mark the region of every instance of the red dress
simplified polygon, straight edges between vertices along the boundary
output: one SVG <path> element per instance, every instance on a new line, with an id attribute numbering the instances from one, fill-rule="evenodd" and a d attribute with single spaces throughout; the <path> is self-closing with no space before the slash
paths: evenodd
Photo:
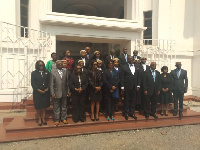
<path id="1" fill-rule="evenodd" d="M 67 65 L 66 69 L 70 70 L 74 67 L 72 67 L 74 62 L 74 59 L 72 58 L 66 58 L 66 57 L 62 59 L 67 61 Z"/>

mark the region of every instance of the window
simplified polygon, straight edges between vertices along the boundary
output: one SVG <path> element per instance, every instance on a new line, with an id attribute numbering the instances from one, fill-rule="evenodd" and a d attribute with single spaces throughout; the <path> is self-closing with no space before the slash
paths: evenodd
<path id="1" fill-rule="evenodd" d="M 21 37 L 28 37 L 28 29 L 27 28 L 23 28 L 26 27 L 28 27 L 28 8 L 29 0 L 20 0 L 20 18 L 21 26 L 24 26 L 25 27 L 22 27 L 21 28 Z"/>
<path id="2" fill-rule="evenodd" d="M 145 45 L 151 45 L 152 43 L 152 39 L 151 41 L 152 37 L 152 11 L 146 11 L 148 12 L 144 12 L 144 26 L 148 28 L 144 31 L 144 37 L 142 38 L 147 39 L 151 39 L 149 40 L 145 40 Z"/>

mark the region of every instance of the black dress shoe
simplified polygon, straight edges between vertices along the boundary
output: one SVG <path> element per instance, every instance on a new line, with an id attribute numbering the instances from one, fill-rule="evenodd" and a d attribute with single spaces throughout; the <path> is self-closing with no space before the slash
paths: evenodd
<path id="1" fill-rule="evenodd" d="M 125 119 L 128 120 L 128 115 L 125 115 Z"/>
<path id="2" fill-rule="evenodd" d="M 155 114 L 151 114 L 152 117 L 157 118 L 159 117 Z"/>
<path id="3" fill-rule="evenodd" d="M 80 119 L 81 122 L 85 122 L 85 119 Z"/>
<path id="4" fill-rule="evenodd" d="M 177 112 L 175 112 L 174 111 L 173 116 L 177 116 Z"/>
<path id="5" fill-rule="evenodd" d="M 147 114 L 145 114 L 145 118 L 148 119 L 149 119 L 149 115 Z"/>
<path id="6" fill-rule="evenodd" d="M 38 123 L 38 126 L 42 126 L 42 123 Z"/>
<path id="7" fill-rule="evenodd" d="M 96 121 L 99 121 L 99 118 L 97 118 Z"/>
<path id="8" fill-rule="evenodd" d="M 182 118 L 183 116 L 182 112 L 179 112 L 179 117 Z"/>
<path id="9" fill-rule="evenodd" d="M 130 117 L 135 118 L 133 119 L 137 120 L 137 117 L 134 115 L 130 115 Z"/>

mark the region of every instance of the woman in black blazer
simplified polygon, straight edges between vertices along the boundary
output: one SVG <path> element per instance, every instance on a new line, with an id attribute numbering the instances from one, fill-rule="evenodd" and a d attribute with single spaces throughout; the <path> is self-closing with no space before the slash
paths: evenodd
<path id="1" fill-rule="evenodd" d="M 73 112 L 72 117 L 74 122 L 77 123 L 79 121 L 84 122 L 86 120 L 85 111 L 85 103 L 86 91 L 88 84 L 88 76 L 87 78 L 86 74 L 83 74 L 81 69 L 82 69 L 80 65 L 77 65 L 73 74 L 71 75 L 69 85 L 71 93 L 72 99 Z"/>
<path id="2" fill-rule="evenodd" d="M 37 112 L 38 118 L 38 124 L 40 127 L 43 123 L 43 125 L 47 125 L 47 123 L 45 120 L 45 109 L 50 106 L 50 100 L 49 83 L 49 72 L 45 69 L 45 65 L 43 61 L 40 60 L 36 62 L 35 67 L 36 70 L 31 73 L 31 83 L 33 90 L 33 96 L 34 106 Z"/>
<path id="3" fill-rule="evenodd" d="M 164 114 L 164 107 L 166 108 L 165 110 L 165 116 L 168 116 L 168 113 L 169 103 L 172 103 L 172 78 L 170 74 L 168 72 L 168 68 L 167 66 L 163 66 L 161 69 L 162 73 L 163 72 L 160 76 L 161 76 L 161 91 L 160 96 L 161 112 L 161 116 L 163 116 Z"/>
<path id="4" fill-rule="evenodd" d="M 99 119 L 99 114 L 100 102 L 102 99 L 102 90 L 103 80 L 103 76 L 101 71 L 97 69 L 97 64 L 98 66 L 97 60 L 96 62 L 95 60 L 91 62 L 92 67 L 93 66 L 91 70 L 89 70 L 89 75 L 88 73 L 89 77 L 90 93 L 91 109 L 91 120 L 94 121 L 95 121 L 94 114 L 94 109 L 96 105 L 96 121 L 100 120 Z"/>
<path id="5" fill-rule="evenodd" d="M 111 118 L 114 122 L 114 112 L 115 98 L 118 98 L 119 96 L 118 86 L 119 82 L 119 74 L 114 68 L 114 62 L 113 60 L 109 60 L 108 63 L 108 68 L 110 69 L 106 69 L 103 75 L 103 80 L 105 85 L 106 101 L 107 116 L 107 120 L 109 121 L 111 116 Z"/>

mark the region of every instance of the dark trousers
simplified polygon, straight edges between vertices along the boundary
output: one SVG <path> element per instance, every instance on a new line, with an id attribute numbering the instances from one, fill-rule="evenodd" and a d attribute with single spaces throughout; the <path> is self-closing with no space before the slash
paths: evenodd
<path id="1" fill-rule="evenodd" d="M 80 121 L 84 121 L 86 120 L 85 111 L 85 91 L 84 93 L 78 94 L 79 93 L 74 93 L 72 96 L 72 105 L 73 109 L 72 118 L 74 122 L 78 122 L 80 119 Z"/>
<path id="2" fill-rule="evenodd" d="M 145 101 L 144 104 L 144 111 L 146 115 L 153 114 L 157 113 L 156 112 L 157 104 L 157 97 L 158 99 L 157 91 L 155 92 L 151 95 L 146 95 Z"/>
<path id="3" fill-rule="evenodd" d="M 56 122 L 61 120 L 59 119 L 63 120 L 66 120 L 67 118 L 67 102 L 66 97 L 60 97 L 62 98 L 58 98 L 52 99 L 53 107 L 54 117 L 54 121 Z"/>
<path id="4" fill-rule="evenodd" d="M 183 103 L 184 91 L 177 90 L 173 92 L 174 100 L 174 111 L 177 112 L 178 110 L 178 99 L 179 101 L 179 111 L 182 112 L 183 110 Z"/>
<path id="5" fill-rule="evenodd" d="M 112 117 L 114 114 L 114 110 L 115 100 L 116 99 L 112 98 L 112 93 L 106 93 L 106 108 L 107 116 L 108 116 Z"/>
<path id="6" fill-rule="evenodd" d="M 135 106 L 136 92 L 134 89 L 125 89 L 124 97 L 125 95 L 124 104 L 124 109 L 125 115 L 130 115 L 128 114 L 133 115 L 134 115 L 135 110 Z"/>

